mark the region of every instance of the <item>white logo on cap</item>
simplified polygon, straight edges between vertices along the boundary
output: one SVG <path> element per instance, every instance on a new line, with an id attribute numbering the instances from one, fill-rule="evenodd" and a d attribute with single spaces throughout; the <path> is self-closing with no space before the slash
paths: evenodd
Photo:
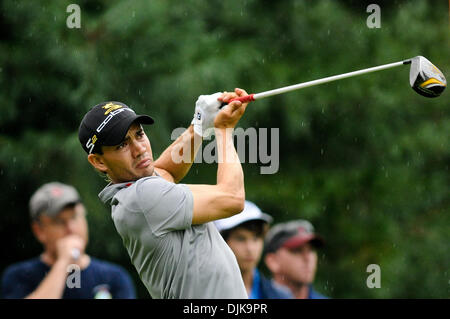
<path id="1" fill-rule="evenodd" d="M 128 108 L 121 108 L 110 112 L 110 113 L 101 124 L 97 127 L 96 132 L 100 133 L 102 130 L 111 119 L 116 115 L 126 110 L 134 113 L 135 112 Z M 94 142 L 91 137 L 87 142 L 86 144 L 86 148 L 89 150 L 89 154 L 91 154 L 95 146 L 95 142 L 97 141 L 97 137 Z"/>
<path id="2" fill-rule="evenodd" d="M 127 109 L 122 108 L 120 109 L 118 109 L 110 113 L 101 124 L 97 127 L 96 131 L 99 133 L 101 132 L 101 131 L 112 118 L 116 115 Z"/>

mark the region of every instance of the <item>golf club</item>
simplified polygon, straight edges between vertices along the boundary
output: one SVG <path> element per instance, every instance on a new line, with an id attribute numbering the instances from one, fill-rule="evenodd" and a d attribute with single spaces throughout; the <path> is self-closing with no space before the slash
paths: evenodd
<path id="1" fill-rule="evenodd" d="M 369 68 L 342 74 L 293 85 L 259 93 L 253 94 L 243 97 L 233 99 L 228 102 L 229 103 L 236 100 L 243 102 L 249 102 L 276 95 L 300 89 L 347 78 L 359 75 L 387 69 L 396 67 L 398 66 L 411 64 L 410 71 L 410 85 L 416 92 L 426 97 L 439 97 L 447 85 L 445 77 L 442 72 L 427 59 L 422 56 L 417 56 L 403 61 L 402 61 Z M 228 103 L 223 103 L 223 106 Z"/>

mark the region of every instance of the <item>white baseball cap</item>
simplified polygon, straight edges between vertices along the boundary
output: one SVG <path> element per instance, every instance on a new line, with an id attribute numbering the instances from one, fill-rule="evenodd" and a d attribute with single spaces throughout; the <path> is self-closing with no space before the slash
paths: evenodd
<path id="1" fill-rule="evenodd" d="M 274 220 L 270 215 L 262 212 L 260 208 L 259 208 L 253 203 L 249 201 L 245 201 L 245 205 L 244 210 L 240 213 L 228 218 L 217 220 L 214 222 L 217 228 L 220 232 L 234 228 L 246 222 L 253 220 L 261 220 L 269 224 Z"/>

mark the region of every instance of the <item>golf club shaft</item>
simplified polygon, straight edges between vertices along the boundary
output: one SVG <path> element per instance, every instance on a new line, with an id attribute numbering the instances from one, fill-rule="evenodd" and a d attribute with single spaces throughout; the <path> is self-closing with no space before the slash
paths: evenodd
<path id="1" fill-rule="evenodd" d="M 233 101 L 238 100 L 242 102 L 249 102 L 261 99 L 267 97 L 276 95 L 304 88 L 321 84 L 343 79 L 350 77 L 382 70 L 391 68 L 396 67 L 402 65 L 411 63 L 410 59 L 402 61 L 378 66 L 360 70 L 342 74 L 328 77 L 307 82 L 297 84 L 276 89 L 255 94 L 251 94 L 247 96 L 234 99 L 230 100 L 229 103 Z"/>

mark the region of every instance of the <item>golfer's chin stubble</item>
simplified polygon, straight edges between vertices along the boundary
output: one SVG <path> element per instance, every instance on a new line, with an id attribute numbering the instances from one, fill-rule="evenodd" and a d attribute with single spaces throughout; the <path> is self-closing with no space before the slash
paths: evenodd
<path id="1" fill-rule="evenodd" d="M 152 176 L 154 175 L 154 170 L 153 161 L 150 165 L 144 168 L 135 168 L 127 170 L 122 170 L 119 172 L 115 172 L 111 171 L 108 175 L 114 184 L 115 183 L 121 183 L 135 181 L 145 177 Z"/>
<path id="2" fill-rule="evenodd" d="M 153 163 L 150 165 L 146 168 L 145 167 L 143 174 L 137 179 L 150 176 L 152 176 L 154 175 L 154 168 Z"/>
<path id="3" fill-rule="evenodd" d="M 153 161 L 148 167 L 137 169 L 139 168 L 135 168 L 134 172 L 135 172 L 133 180 L 137 180 L 141 178 L 148 177 L 154 175 L 154 170 Z"/>

